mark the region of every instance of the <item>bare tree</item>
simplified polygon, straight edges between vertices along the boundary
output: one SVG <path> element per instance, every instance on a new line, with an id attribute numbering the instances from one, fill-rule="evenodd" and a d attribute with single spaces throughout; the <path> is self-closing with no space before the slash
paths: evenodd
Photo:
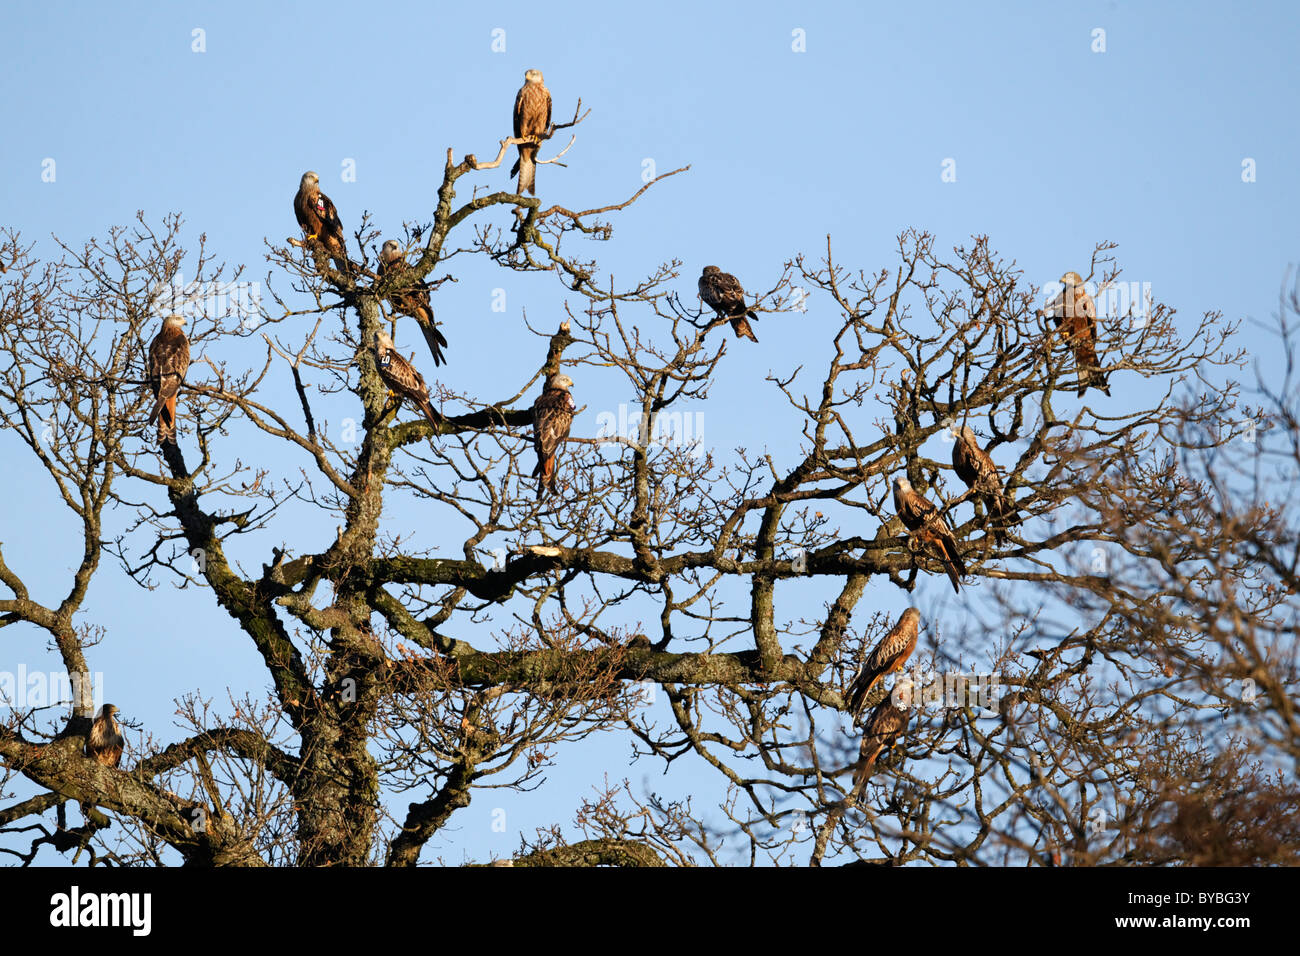
<path id="1" fill-rule="evenodd" d="M 15 626 L 11 646 L 53 639 L 68 674 L 85 674 L 98 631 L 82 612 L 88 587 L 106 554 L 146 589 L 167 578 L 204 585 L 259 654 L 273 691 L 215 710 L 199 692 L 174 691 L 192 735 L 165 746 L 147 738 L 114 770 L 82 755 L 92 713 L 83 694 L 67 719 L 16 708 L 0 727 L 0 789 L 19 776 L 39 793 L 0 810 L 6 853 L 30 863 L 43 845 L 94 863 L 155 863 L 171 852 L 200 865 L 412 865 L 480 787 L 530 788 L 582 738 L 618 729 L 645 763 L 687 761 L 728 789 L 718 807 L 612 784 L 574 810 L 584 841 L 567 843 L 558 827 L 519 847 L 515 865 L 682 865 L 710 862 L 930 862 L 1279 861 L 1293 851 L 1294 788 L 1269 776 L 1295 757 L 1294 535 L 1279 507 L 1241 503 L 1241 474 L 1221 476 L 1222 511 L 1210 508 L 1221 422 L 1251 417 L 1227 376 L 1242 360 L 1220 315 L 1178 327 L 1169 308 L 1102 317 L 1098 350 L 1119 396 L 1098 410 L 1073 398 L 1081 370 L 1021 272 L 980 238 L 947 256 L 927 233 L 904 233 L 892 267 L 868 274 L 838 264 L 829 239 L 822 260 L 793 259 L 754 307 L 782 314 L 809 288 L 823 335 L 771 376 L 761 401 L 783 400 L 803 425 L 762 453 L 661 440 L 662 427 L 726 374 L 726 320 L 677 297 L 694 283 L 675 259 L 623 288 L 580 251 L 613 235 L 606 217 L 642 197 L 579 212 L 508 192 L 456 196 L 486 164 L 448 154 L 431 224 L 408 230 L 411 269 L 375 280 L 371 261 L 380 233 L 363 221 L 354 276 L 295 242 L 270 246 L 272 311 L 209 310 L 194 319 L 177 445 L 157 445 L 145 429 L 144 352 L 175 276 L 236 283 L 243 276 L 181 246 L 181 219 L 137 223 L 43 260 L 12 230 L 3 245 L 0 412 L 9 449 L 36 462 L 82 528 L 76 567 L 57 604 L 37 601 L 23 572 L 0 561 L 0 626 Z M 441 428 L 391 402 L 370 350 L 390 296 L 448 280 L 457 257 L 556 276 L 571 298 L 563 323 L 538 331 L 537 373 L 488 395 L 442 394 Z M 889 482 L 902 474 L 942 512 L 969 568 L 964 612 L 924 608 L 917 705 L 902 733 L 851 793 L 862 733 L 845 718 L 847 683 L 918 582 L 945 569 L 894 513 Z M 531 392 L 561 367 L 574 376 L 619 376 L 638 401 L 635 433 L 596 435 L 579 408 L 554 496 L 538 501 L 532 483 Z M 1011 509 L 995 535 L 982 506 L 951 471 L 951 439 L 970 425 L 999 464 Z M 468 527 L 455 558 L 412 549 L 386 504 L 414 502 L 430 527 Z M 996 699 L 963 697 L 943 675 L 958 671 L 996 679 Z M 1109 244 L 1099 244 L 1086 279 L 1102 287 L 1119 277 Z M 1249 742 L 1209 741 L 1202 723 L 1207 715 L 1234 720 Z M 286 543 L 287 514 L 313 508 L 315 539 Z M 275 469 L 249 466 L 240 452 L 254 441 L 277 448 Z M 1294 419 L 1275 412 L 1265 433 L 1298 442 Z M 1125 400 L 1122 381 L 1155 384 L 1151 401 Z M 1225 680 L 1253 679 L 1253 704 L 1230 695 Z M 297 405 L 267 399 L 275 380 L 292 382 Z M 385 799 L 410 794 L 407 811 L 389 819 Z M 327 424 L 359 417 L 354 442 Z M 517 213 L 510 230 L 490 224 L 496 209 Z M 647 683 L 662 691 L 663 705 L 644 706 Z"/>

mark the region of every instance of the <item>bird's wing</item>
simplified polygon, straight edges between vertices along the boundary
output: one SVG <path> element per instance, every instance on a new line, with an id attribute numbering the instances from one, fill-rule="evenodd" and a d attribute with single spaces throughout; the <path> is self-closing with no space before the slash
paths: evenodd
<path id="1" fill-rule="evenodd" d="M 1001 485 L 996 466 L 991 457 L 982 449 L 970 442 L 968 449 L 971 467 L 974 473 L 974 480 L 970 482 L 971 486 L 982 492 L 989 494 L 997 494 L 1001 492 Z"/>
<path id="2" fill-rule="evenodd" d="M 706 305 L 715 310 L 720 310 L 720 299 L 714 281 L 714 276 L 701 276 L 698 282 L 698 290 L 700 297 Z"/>
<path id="3" fill-rule="evenodd" d="M 169 375 L 176 375 L 183 378 L 190 362 L 190 354 L 189 341 L 183 332 L 164 329 L 155 338 L 151 344 L 149 352 L 149 376 L 153 383 L 156 392 L 163 377 Z"/>
<path id="4" fill-rule="evenodd" d="M 543 392 L 534 405 L 534 444 L 540 458 L 548 458 L 554 454 L 562 443 L 567 439 L 573 418 L 573 412 L 570 406 L 570 397 L 567 392 L 557 389 L 548 389 Z"/>
<path id="5" fill-rule="evenodd" d="M 905 661 L 915 647 L 918 632 L 916 619 L 906 613 L 880 642 L 869 659 L 867 664 L 874 668 L 887 668 L 899 663 L 899 658 Z"/>
<path id="6" fill-rule="evenodd" d="M 517 94 L 513 112 L 513 130 L 515 139 L 523 136 L 523 110 L 525 94 L 528 85 L 526 81 L 524 86 L 520 88 Z"/>
<path id="7" fill-rule="evenodd" d="M 733 310 L 738 309 L 743 312 L 745 308 L 745 293 L 743 287 L 734 275 L 723 273 L 716 277 L 717 283 L 718 296 L 725 306 Z"/>
<path id="8" fill-rule="evenodd" d="M 324 208 L 324 213 L 322 220 L 325 226 L 332 232 L 336 232 L 341 235 L 343 234 L 343 226 L 334 203 L 324 193 L 320 193 L 320 198 Z"/>
<path id="9" fill-rule="evenodd" d="M 393 349 L 389 353 L 389 362 L 387 366 L 380 366 L 382 376 L 399 393 L 418 402 L 428 400 L 428 388 L 420 373 L 410 362 Z"/>
<path id="10" fill-rule="evenodd" d="M 297 220 L 301 228 L 308 233 L 316 233 L 319 229 L 319 218 L 313 204 L 308 201 L 306 193 L 300 189 L 294 199 L 294 207 Z"/>
<path id="11" fill-rule="evenodd" d="M 937 507 L 917 492 L 913 490 L 902 497 L 902 509 L 905 523 L 910 528 L 915 528 L 931 520 L 937 513 Z"/>

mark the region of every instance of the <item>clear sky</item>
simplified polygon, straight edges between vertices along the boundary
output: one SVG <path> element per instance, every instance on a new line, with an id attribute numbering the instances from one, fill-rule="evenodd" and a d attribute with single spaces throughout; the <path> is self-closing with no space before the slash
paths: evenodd
<path id="1" fill-rule="evenodd" d="M 539 195 L 573 209 L 621 201 L 638 188 L 648 160 L 661 172 L 689 163 L 691 171 L 661 184 L 615 223 L 614 240 L 596 250 L 602 267 L 628 281 L 675 257 L 684 261 L 681 294 L 692 301 L 699 268 L 715 262 L 757 289 L 769 287 L 795 253 L 819 256 L 830 233 L 840 261 L 871 272 L 895 266 L 896 234 L 910 226 L 934 232 L 942 250 L 981 234 L 1037 283 L 1086 267 L 1096 241 L 1115 240 L 1126 280 L 1146 283 L 1189 322 L 1207 310 L 1267 321 L 1300 239 L 1300 127 L 1295 123 L 1300 6 L 1290 2 L 834 3 L 543 3 L 355 5 L 326 0 L 308 4 L 212 3 L 8 5 L 0 38 L 0 220 L 50 252 L 52 234 L 75 246 L 142 211 L 152 220 L 181 211 L 191 243 L 202 232 L 220 257 L 266 279 L 265 245 L 299 233 L 289 205 L 303 170 L 316 169 L 348 228 L 368 209 L 389 235 L 430 216 L 447 148 L 485 158 L 510 131 L 510 111 L 525 68 L 543 69 L 558 118 L 568 118 L 579 95 L 591 111 L 566 162 L 539 170 Z M 107 561 L 93 588 L 86 618 L 108 629 L 90 659 L 125 716 L 172 740 L 174 698 L 196 688 L 223 702 L 267 684 L 249 644 L 205 597 L 164 586 L 146 595 Z M 552 278 L 473 268 L 437 294 L 451 350 L 440 381 L 485 397 L 513 392 L 542 357 L 538 340 L 524 333 L 521 314 L 550 331 L 558 321 L 564 294 Z M 755 409 L 782 400 L 763 376 L 792 368 L 838 315 L 814 296 L 806 313 L 764 317 L 758 348 L 729 347 L 728 376 L 703 407 L 706 445 L 795 451 Z M 610 741 L 571 749 L 540 793 L 520 798 L 489 792 L 455 817 L 452 842 L 474 857 L 505 853 L 535 827 L 570 820 L 577 796 L 628 773 L 626 745 Z M 62 593 L 78 551 L 72 523 L 47 509 L 47 490 L 5 479 L 0 531 L 8 559 L 46 599 Z M 40 636 L 0 630 L 0 670 L 50 666 Z M 593 415 L 629 399 L 614 379 L 577 384 Z M 711 772 L 697 763 L 670 786 L 714 786 Z M 1265 356 L 1271 340 L 1248 329 L 1241 343 Z M 489 829 L 492 808 L 508 808 L 508 833 Z M 495 189 L 511 183 L 504 168 L 475 179 Z M 946 581 L 927 582 L 919 602 L 941 597 Z M 491 311 L 495 289 L 507 290 L 507 312 Z M 6 463 L 17 457 L 16 442 L 0 435 Z M 644 765 L 654 787 L 661 767 Z"/>

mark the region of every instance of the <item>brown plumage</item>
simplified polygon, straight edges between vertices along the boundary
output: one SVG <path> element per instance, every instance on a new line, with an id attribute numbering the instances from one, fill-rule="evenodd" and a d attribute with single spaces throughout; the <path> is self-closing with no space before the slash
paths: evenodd
<path id="1" fill-rule="evenodd" d="M 308 241 L 319 242 L 334 260 L 337 267 L 346 272 L 355 271 L 347 257 L 345 233 L 335 205 L 321 190 L 317 173 L 308 170 L 301 178 L 299 189 L 293 201 L 296 218 Z"/>
<path id="2" fill-rule="evenodd" d="M 85 755 L 108 767 L 118 767 L 124 750 L 125 741 L 120 726 L 113 715 L 119 711 L 117 707 L 111 704 L 105 704 L 101 709 L 100 715 L 93 721 L 85 747 Z"/>
<path id="3" fill-rule="evenodd" d="M 550 130 L 552 107 L 551 95 L 544 84 L 542 71 L 531 69 L 525 72 L 525 82 L 518 92 L 514 106 L 513 121 L 514 137 L 539 139 Z M 509 173 L 513 176 L 518 174 L 517 193 L 522 195 L 525 190 L 535 196 L 535 177 L 538 148 L 537 144 L 517 144 L 519 157 Z"/>
<path id="4" fill-rule="evenodd" d="M 705 267 L 698 282 L 698 289 L 701 300 L 721 316 L 729 318 L 737 338 L 747 338 L 757 343 L 757 339 L 746 317 L 757 321 L 758 317 L 747 304 L 744 289 L 734 275 L 724 273 L 716 266 L 711 265 Z"/>
<path id="5" fill-rule="evenodd" d="M 442 420 L 430 403 L 428 387 L 421 375 L 410 362 L 399 354 L 391 337 L 386 331 L 376 331 L 374 350 L 379 374 L 390 390 L 401 399 L 405 399 L 416 405 L 435 429 L 435 434 L 440 431 Z"/>
<path id="6" fill-rule="evenodd" d="M 1046 309 L 1073 349 L 1079 377 L 1078 395 L 1082 397 L 1089 387 L 1095 387 L 1110 397 L 1107 375 L 1101 370 L 1096 349 L 1096 308 L 1092 298 L 1085 290 L 1081 276 L 1074 272 L 1068 272 L 1061 277 L 1064 288 Z"/>
<path id="7" fill-rule="evenodd" d="M 178 390 L 185 377 L 190 361 L 190 343 L 183 329 L 185 318 L 179 315 L 170 315 L 165 318 L 162 328 L 149 346 L 147 377 L 156 402 L 148 420 L 149 424 L 157 420 L 157 432 L 159 443 L 176 444 L 176 406 Z"/>
<path id="8" fill-rule="evenodd" d="M 960 579 L 966 572 L 956 540 L 935 506 L 914 490 L 906 477 L 895 478 L 894 499 L 897 513 L 905 525 L 919 540 L 932 546 L 944 566 L 955 592 L 960 592 Z"/>
<path id="9" fill-rule="evenodd" d="M 549 376 L 543 391 L 533 405 L 534 423 L 534 446 L 538 461 L 531 475 L 538 478 L 537 496 L 539 500 L 547 493 L 553 491 L 556 474 L 556 459 L 559 452 L 569 435 L 576 405 L 570 392 L 574 382 L 566 375 L 558 373 Z"/>
<path id="10" fill-rule="evenodd" d="M 1003 489 L 995 464 L 990 457 L 980 446 L 974 431 L 968 426 L 962 426 L 954 444 L 952 460 L 955 472 L 982 502 L 991 521 L 993 533 L 998 544 L 1007 542 L 1006 528 L 1014 513 L 1014 504 Z"/>
<path id="11" fill-rule="evenodd" d="M 446 362 L 443 352 L 447 347 L 447 342 L 435 323 L 428 290 L 418 287 L 390 295 L 389 300 L 395 310 L 416 319 L 430 349 L 436 367 Z M 400 276 L 410 270 L 398 242 L 389 240 L 384 243 L 380 253 L 377 274 L 380 280 L 389 275 Z"/>
<path id="12" fill-rule="evenodd" d="M 913 683 L 905 678 L 899 680 L 893 693 L 879 703 L 865 723 L 864 734 L 860 747 L 859 761 L 854 770 L 854 781 L 853 796 L 855 800 L 860 798 L 870 777 L 872 769 L 880 754 L 894 743 L 897 738 L 906 728 L 910 714 Z M 894 704 L 896 697 L 902 706 Z"/>
<path id="13" fill-rule="evenodd" d="M 849 711 L 856 720 L 862 714 L 870 691 L 876 682 L 887 674 L 901 670 L 915 649 L 918 637 L 919 611 L 909 607 L 895 625 L 877 645 L 851 683 L 848 693 Z"/>

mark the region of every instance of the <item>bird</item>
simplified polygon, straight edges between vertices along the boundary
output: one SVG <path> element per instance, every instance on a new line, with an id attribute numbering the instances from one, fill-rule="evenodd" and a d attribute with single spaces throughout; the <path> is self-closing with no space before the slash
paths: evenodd
<path id="1" fill-rule="evenodd" d="M 407 399 L 417 406 L 435 429 L 435 435 L 441 430 L 442 418 L 430 404 L 428 387 L 418 370 L 397 352 L 394 341 L 386 331 L 378 330 L 374 337 L 374 350 L 379 374 L 392 393 L 400 399 Z"/>
<path id="2" fill-rule="evenodd" d="M 745 291 L 734 275 L 724 273 L 716 266 L 711 265 L 704 268 L 698 284 L 700 298 L 721 316 L 729 319 L 737 338 L 747 338 L 757 343 L 757 339 L 746 317 L 758 320 L 757 315 L 748 306 L 745 299 Z"/>
<path id="3" fill-rule="evenodd" d="M 302 174 L 298 191 L 294 198 L 294 210 L 298 223 L 309 241 L 318 241 L 343 271 L 352 272 L 353 268 L 347 257 L 345 233 L 334 203 L 321 191 L 318 174 L 312 170 Z"/>
<path id="4" fill-rule="evenodd" d="M 164 318 L 163 326 L 149 347 L 147 377 L 155 399 L 155 405 L 147 421 L 152 424 L 156 419 L 159 444 L 176 444 L 176 404 L 178 391 L 190 363 L 190 343 L 183 329 L 185 317 L 174 314 Z"/>
<path id="5" fill-rule="evenodd" d="M 120 711 L 114 704 L 104 704 L 99 715 L 93 722 L 85 747 L 85 755 L 95 760 L 103 766 L 117 768 L 124 750 L 125 741 L 120 726 L 113 715 Z"/>
<path id="6" fill-rule="evenodd" d="M 538 461 L 531 475 L 538 478 L 537 499 L 541 499 L 546 492 L 553 491 L 556 472 L 556 460 L 558 452 L 568 438 L 576 406 L 570 391 L 574 383 L 568 376 L 558 372 L 548 377 L 543 390 L 532 406 L 533 414 L 534 446 Z"/>
<path id="7" fill-rule="evenodd" d="M 879 703 L 866 721 L 863 738 L 860 746 L 859 761 L 854 770 L 854 800 L 859 799 L 870 776 L 871 770 L 881 753 L 892 745 L 900 734 L 905 730 L 910 714 L 914 685 L 909 678 L 901 678 L 896 684 L 894 692 Z"/>
<path id="8" fill-rule="evenodd" d="M 995 465 L 991 458 L 980 446 L 973 429 L 964 424 L 959 431 L 953 448 L 952 463 L 957 474 L 972 492 L 981 500 L 993 524 L 993 533 L 997 544 L 1004 544 L 1007 538 L 1006 527 L 1014 512 L 1012 500 L 1004 491 Z"/>
<path id="9" fill-rule="evenodd" d="M 869 693 L 876 682 L 887 674 L 901 670 L 915 649 L 917 641 L 920 616 L 916 608 L 908 608 L 895 625 L 881 640 L 863 664 L 850 686 L 847 698 L 850 712 L 855 720 L 860 717 L 865 707 Z"/>
<path id="10" fill-rule="evenodd" d="M 1048 306 L 1047 311 L 1073 348 L 1079 377 L 1078 396 L 1083 397 L 1089 387 L 1095 387 L 1110 398 L 1107 375 L 1101 370 L 1096 350 L 1096 309 L 1093 299 L 1085 290 L 1081 276 L 1075 272 L 1067 272 L 1060 278 L 1064 288 Z"/>
<path id="11" fill-rule="evenodd" d="M 391 294 L 389 300 L 396 311 L 416 319 L 430 349 L 435 366 L 441 366 L 446 360 L 442 350 L 447 349 L 447 341 L 436 325 L 430 301 L 430 295 L 427 289 L 417 287 L 403 292 Z M 381 280 L 387 275 L 399 276 L 407 272 L 410 268 L 402 252 L 400 244 L 395 240 L 387 240 L 381 249 L 377 274 Z"/>
<path id="12" fill-rule="evenodd" d="M 894 499 L 897 513 L 906 527 L 922 541 L 932 545 L 939 554 L 955 592 L 960 593 L 960 578 L 967 573 L 955 539 L 934 505 L 913 489 L 908 479 L 900 476 L 894 480 Z"/>
<path id="13" fill-rule="evenodd" d="M 525 72 L 525 82 L 517 93 L 513 116 L 514 137 L 534 140 L 534 142 L 517 144 L 518 157 L 510 172 L 511 176 L 518 175 L 517 193 L 521 195 L 526 189 L 531 195 L 535 195 L 536 157 L 540 140 L 548 131 L 551 125 L 552 103 L 551 96 L 544 84 L 542 71 L 530 69 Z"/>

